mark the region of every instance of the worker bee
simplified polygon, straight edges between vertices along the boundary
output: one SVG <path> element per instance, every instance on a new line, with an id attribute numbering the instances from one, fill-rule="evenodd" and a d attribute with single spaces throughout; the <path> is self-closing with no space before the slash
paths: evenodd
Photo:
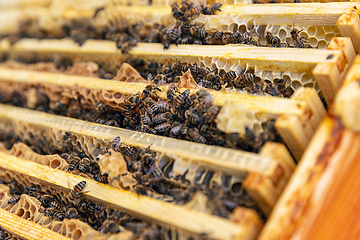
<path id="1" fill-rule="evenodd" d="M 243 41 L 242 43 L 247 44 L 249 44 L 257 46 L 259 45 L 257 40 L 253 37 L 247 32 L 246 31 L 243 35 L 244 40 Z"/>
<path id="2" fill-rule="evenodd" d="M 118 123 L 114 120 L 112 120 L 112 119 L 107 121 L 106 120 L 105 125 L 110 126 L 119 127 Z"/>
<path id="3" fill-rule="evenodd" d="M 190 22 L 188 21 L 186 21 L 182 23 L 181 28 L 181 36 L 188 36 L 190 32 Z"/>
<path id="4" fill-rule="evenodd" d="M 189 131 L 189 135 L 192 139 L 194 141 L 199 143 L 203 143 L 203 144 L 207 142 L 207 139 L 206 141 L 205 137 L 200 134 L 198 129 L 194 128 L 190 128 Z"/>
<path id="5" fill-rule="evenodd" d="M 169 49 L 171 41 L 170 42 L 170 38 L 168 34 L 168 32 L 167 34 L 164 30 L 163 33 L 159 36 L 161 36 L 161 41 L 163 45 L 164 50 L 165 49 Z"/>
<path id="6" fill-rule="evenodd" d="M 104 234 L 109 233 L 113 234 L 121 232 L 120 231 L 120 229 L 118 223 L 114 222 L 116 221 L 110 220 L 105 220 L 102 225 L 100 229 L 100 232 Z"/>
<path id="7" fill-rule="evenodd" d="M 231 70 L 227 72 L 226 71 L 225 78 L 229 81 L 230 81 L 234 80 L 237 76 L 236 72 L 232 70 Z"/>
<path id="8" fill-rule="evenodd" d="M 78 169 L 81 172 L 85 172 L 89 169 L 90 163 L 90 159 L 88 158 L 85 158 L 81 159 L 79 164 Z"/>
<path id="9" fill-rule="evenodd" d="M 287 48 L 290 46 L 286 43 L 280 43 L 278 46 L 278 47 L 283 48 Z"/>
<path id="10" fill-rule="evenodd" d="M 122 141 L 121 142 L 121 137 L 117 136 L 118 137 L 115 137 L 111 143 L 111 148 L 116 151 L 118 151 L 121 145 Z"/>
<path id="11" fill-rule="evenodd" d="M 169 40 L 172 42 L 176 42 L 177 40 L 181 35 L 181 25 L 179 24 L 177 24 L 171 28 L 168 29 Z"/>
<path id="12" fill-rule="evenodd" d="M 127 156 L 132 157 L 130 156 L 135 156 L 137 151 L 135 147 L 131 146 L 127 146 L 124 151 L 124 155 Z"/>
<path id="13" fill-rule="evenodd" d="M 188 123 L 192 124 L 197 125 L 200 123 L 200 117 L 195 113 L 191 110 L 187 110 L 185 113 L 185 118 L 186 118 Z"/>
<path id="14" fill-rule="evenodd" d="M 295 45 L 295 47 L 300 48 L 304 48 L 309 47 L 311 46 L 307 43 L 307 39 L 303 37 L 300 37 L 299 33 L 304 30 L 301 30 L 299 31 L 293 28 L 293 29 L 290 33 Z"/>
<path id="15" fill-rule="evenodd" d="M 291 86 L 286 86 L 286 81 L 283 79 L 282 79 L 278 81 L 278 86 L 281 93 L 284 97 L 289 98 L 290 98 L 292 94 L 291 90 Z"/>
<path id="16" fill-rule="evenodd" d="M 158 107 L 156 103 L 151 97 L 147 97 L 144 101 L 144 105 L 145 104 L 150 107 L 153 113 L 159 112 L 158 111 Z"/>
<path id="17" fill-rule="evenodd" d="M 163 112 L 169 112 L 170 110 L 171 105 L 165 101 L 160 101 L 158 104 L 157 102 L 158 112 L 162 113 Z"/>
<path id="18" fill-rule="evenodd" d="M 195 37 L 196 38 L 200 38 L 202 39 L 207 37 L 209 33 L 208 32 L 204 30 L 204 25 L 203 27 L 195 26 L 197 25 L 192 25 L 189 30 L 191 35 Z"/>
<path id="19" fill-rule="evenodd" d="M 190 94 L 190 90 L 188 89 L 185 90 L 181 93 L 175 96 L 175 104 L 178 105 L 182 104 L 188 101 L 188 98 Z"/>
<path id="20" fill-rule="evenodd" d="M 172 114 L 170 112 L 166 112 L 164 113 L 160 113 L 154 116 L 153 115 L 153 119 L 152 117 L 154 123 L 157 124 L 163 123 L 168 121 L 168 120 L 172 118 Z"/>
<path id="21" fill-rule="evenodd" d="M 58 210 L 55 210 L 52 217 L 53 217 L 57 220 L 61 221 L 64 220 L 65 216 L 65 215 L 62 211 Z"/>
<path id="22" fill-rule="evenodd" d="M 209 123 L 213 121 L 216 117 L 219 112 L 220 108 L 219 106 L 215 105 L 213 105 L 213 107 L 212 105 L 204 115 L 203 118 L 204 118 L 204 122 Z"/>
<path id="23" fill-rule="evenodd" d="M 219 32 L 215 32 L 213 35 L 213 39 L 216 41 L 221 41 L 224 35 L 224 32 L 218 31 Z"/>
<path id="24" fill-rule="evenodd" d="M 12 204 L 18 202 L 20 198 L 21 197 L 14 197 L 16 196 L 12 197 L 8 200 L 8 204 Z"/>
<path id="25" fill-rule="evenodd" d="M 144 110 L 144 108 L 141 108 L 140 111 L 140 124 L 143 126 L 149 126 L 151 124 L 151 120 L 149 116 L 147 111 Z"/>
<path id="26" fill-rule="evenodd" d="M 170 130 L 171 126 L 171 124 L 169 123 L 163 123 L 156 125 L 154 128 L 157 132 L 161 133 L 165 133 L 165 134 Z"/>
<path id="27" fill-rule="evenodd" d="M 75 209 L 77 208 L 68 208 L 65 214 L 65 218 L 70 219 L 77 219 L 79 218 L 79 214 L 77 210 Z"/>
<path id="28" fill-rule="evenodd" d="M 188 4 L 188 8 L 185 12 L 184 16 L 186 17 L 184 18 L 197 18 L 200 14 L 202 11 L 202 6 L 199 4 L 193 2 L 189 2 Z"/>
<path id="29" fill-rule="evenodd" d="M 234 80 L 234 82 L 235 86 L 240 87 L 245 85 L 245 84 L 254 80 L 255 76 L 252 72 L 247 72 L 249 73 L 245 73 L 239 77 Z"/>
<path id="30" fill-rule="evenodd" d="M 203 8 L 202 13 L 205 15 L 214 15 L 215 13 L 215 11 L 221 11 L 220 8 L 222 5 L 222 3 L 217 3 L 213 4 L 211 6 L 207 6 Z"/>
<path id="31" fill-rule="evenodd" d="M 179 19 L 183 17 L 184 15 L 184 14 L 181 10 L 178 4 L 179 3 L 173 2 L 171 5 L 172 12 L 173 16 L 175 19 Z"/>
<path id="32" fill-rule="evenodd" d="M 49 195 L 45 194 L 47 195 L 42 195 L 39 200 L 40 200 L 40 201 L 44 207 L 48 207 L 52 201 L 53 199 L 53 197 Z"/>
<path id="33" fill-rule="evenodd" d="M 44 215 L 48 217 L 53 217 L 53 216 L 56 211 L 56 209 L 52 208 L 46 208 L 44 211 Z"/>
<path id="34" fill-rule="evenodd" d="M 269 44 L 274 45 L 272 46 L 276 46 L 280 45 L 281 41 L 278 37 L 274 36 L 272 33 L 268 32 L 266 34 L 266 38 Z"/>
<path id="35" fill-rule="evenodd" d="M 192 40 L 192 37 L 191 36 L 187 36 L 185 37 L 181 37 L 176 40 L 176 45 L 179 44 L 190 44 Z"/>
<path id="36" fill-rule="evenodd" d="M 57 200 L 53 200 L 49 205 L 49 207 L 56 209 L 60 209 L 61 207 L 58 201 Z"/>
<path id="37" fill-rule="evenodd" d="M 79 199 L 81 196 L 86 185 L 86 181 L 82 181 L 80 182 L 74 186 L 70 193 L 69 192 L 68 198 L 69 202 L 72 202 L 72 200 L 77 199 Z"/>

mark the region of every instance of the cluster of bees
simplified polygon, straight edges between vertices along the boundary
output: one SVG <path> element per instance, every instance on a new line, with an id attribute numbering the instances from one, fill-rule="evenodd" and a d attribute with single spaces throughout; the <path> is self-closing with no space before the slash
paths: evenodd
<path id="1" fill-rule="evenodd" d="M 9 232 L 4 229 L 3 230 L 0 226 L 0 240 L 19 240 L 21 239 L 13 235 Z"/>
<path id="2" fill-rule="evenodd" d="M 231 70 L 227 72 L 216 69 L 212 70 L 206 67 L 201 67 L 196 64 L 192 64 L 174 63 L 166 65 L 158 64 L 154 62 L 150 61 L 145 62 L 139 59 L 134 60 L 128 59 L 127 62 L 136 68 L 143 77 L 151 81 L 151 83 L 158 85 L 173 83 L 178 83 L 182 74 L 190 69 L 192 75 L 197 84 L 198 84 L 205 88 L 216 90 L 220 90 L 225 87 L 229 88 L 233 88 L 255 94 L 261 94 L 289 98 L 293 94 L 294 90 L 287 83 L 284 79 L 275 80 L 274 83 L 268 82 L 255 78 L 255 73 L 251 70 L 237 74 L 235 71 Z"/>
<path id="3" fill-rule="evenodd" d="M 222 132 L 217 128 L 215 120 L 221 108 L 213 104 L 212 96 L 204 89 L 199 90 L 193 94 L 190 94 L 190 90 L 186 90 L 181 92 L 173 85 L 169 87 L 166 93 L 167 101 L 159 98 L 157 92 L 162 91 L 162 89 L 153 84 L 147 86 L 143 92 L 135 94 L 125 99 L 124 120 L 123 118 L 122 126 L 129 129 L 148 133 L 182 139 L 200 143 L 241 149 L 258 152 L 266 140 L 274 141 L 277 139 L 273 122 L 272 120 L 264 124 L 264 130 L 259 136 L 252 130 L 247 128 L 245 137 L 240 139 L 238 133 L 230 134 L 226 134 Z"/>
<path id="4" fill-rule="evenodd" d="M 7 203 L 11 205 L 16 203 L 22 194 L 26 194 L 39 200 L 44 208 L 43 215 L 49 217 L 54 220 L 61 221 L 65 219 L 78 219 L 88 224 L 94 229 L 104 234 L 108 233 L 112 234 L 121 232 L 125 230 L 133 232 L 136 237 L 142 237 L 142 239 L 162 239 L 161 236 L 160 227 L 155 226 L 148 223 L 132 217 L 126 213 L 105 207 L 101 204 L 97 204 L 91 201 L 86 199 L 83 195 L 86 185 L 86 181 L 82 181 L 76 184 L 68 194 L 39 185 L 32 185 L 24 187 L 15 180 L 8 183 L 4 182 L 1 183 L 8 186 L 12 197 Z"/>

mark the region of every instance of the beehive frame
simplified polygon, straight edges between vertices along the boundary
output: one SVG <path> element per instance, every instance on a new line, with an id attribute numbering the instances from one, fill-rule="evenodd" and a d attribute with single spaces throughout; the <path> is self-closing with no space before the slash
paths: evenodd
<path id="1" fill-rule="evenodd" d="M 214 104 L 221 106 L 225 104 L 229 100 L 233 102 L 242 104 L 247 108 L 262 116 L 278 119 L 275 124 L 276 128 L 295 158 L 299 159 L 311 138 L 318 125 L 325 114 L 325 109 L 318 96 L 315 89 L 305 88 L 300 88 L 290 99 L 273 97 L 259 96 L 245 94 L 210 91 L 214 98 Z M 146 84 L 126 82 L 110 81 L 105 85 L 103 84 L 104 80 L 87 77 L 71 76 L 63 74 L 47 73 L 41 73 L 33 71 L 19 71 L 6 68 L 0 68 L 1 74 L 1 79 L 3 86 L 7 88 L 9 92 L 21 89 L 27 89 L 29 84 L 39 84 L 45 87 L 46 93 L 51 101 L 57 101 L 66 96 L 73 97 L 74 92 L 70 89 L 76 86 L 80 89 L 75 94 L 80 94 L 90 106 L 94 106 L 99 101 L 104 102 L 114 109 L 121 109 L 120 105 L 123 101 L 124 97 L 131 95 L 143 90 Z M 166 100 L 166 87 L 163 87 L 164 92 L 158 94 Z M 54 91 L 61 92 L 60 99 L 58 94 L 50 93 Z M 52 95 L 57 96 L 54 100 Z"/>

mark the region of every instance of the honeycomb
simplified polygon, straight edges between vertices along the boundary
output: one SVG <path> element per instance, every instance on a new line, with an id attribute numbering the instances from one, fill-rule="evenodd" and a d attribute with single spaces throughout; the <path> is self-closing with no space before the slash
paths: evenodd
<path id="1" fill-rule="evenodd" d="M 42 155 L 38 154 L 31 150 L 31 148 L 25 144 L 21 142 L 17 143 L 15 143 L 10 150 L 7 150 L 4 144 L 0 142 L 0 151 L 5 152 L 8 154 L 14 155 L 14 156 L 26 159 L 30 161 L 31 161 L 45 165 L 55 169 L 66 171 L 69 167 L 67 162 L 57 154 L 51 155 Z"/>
<path id="2" fill-rule="evenodd" d="M 36 223 L 71 239 L 77 240 L 86 239 L 117 239 L 117 237 L 127 237 L 124 239 L 130 238 L 129 233 L 123 233 L 115 234 L 111 236 L 108 234 L 102 234 L 95 230 L 85 223 L 77 219 L 66 219 L 63 221 L 57 221 L 50 218 L 44 215 L 44 208 L 39 200 L 33 197 L 31 197 L 25 194 L 22 194 L 20 199 L 17 203 L 8 205 L 8 202 L 11 197 L 9 187 L 4 185 L 0 185 L 0 207 L 16 215 L 25 219 Z"/>

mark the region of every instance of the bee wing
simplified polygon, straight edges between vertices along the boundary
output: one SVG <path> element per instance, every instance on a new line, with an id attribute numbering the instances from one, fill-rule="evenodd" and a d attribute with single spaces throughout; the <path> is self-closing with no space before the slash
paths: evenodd
<path id="1" fill-rule="evenodd" d="M 150 83 L 154 78 L 154 77 L 150 72 L 147 76 L 147 82 L 148 86 Z"/>
<path id="2" fill-rule="evenodd" d="M 175 26 L 175 24 L 171 25 L 168 29 L 167 27 L 166 33 L 170 33 L 173 29 Z"/>

